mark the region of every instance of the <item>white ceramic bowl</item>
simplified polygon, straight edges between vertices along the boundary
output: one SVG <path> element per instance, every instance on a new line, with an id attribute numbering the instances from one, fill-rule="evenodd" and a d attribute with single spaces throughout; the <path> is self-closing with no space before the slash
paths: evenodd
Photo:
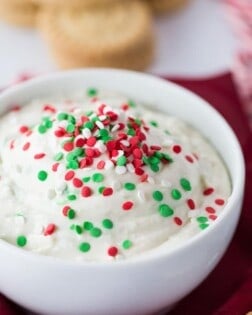
<path id="1" fill-rule="evenodd" d="M 170 252 L 165 252 L 165 246 L 155 250 L 149 255 L 124 261 L 105 263 L 84 263 L 83 265 L 59 260 L 51 257 L 40 256 L 15 247 L 0 240 L 0 289 L 2 293 L 17 303 L 33 311 L 44 314 L 71 315 L 88 314 L 103 315 L 152 314 L 167 307 L 171 307 L 203 281 L 216 265 L 224 253 L 232 237 L 239 218 L 244 188 L 244 162 L 240 146 L 233 132 L 222 116 L 203 100 L 190 92 L 169 82 L 147 75 L 128 71 L 96 69 L 59 73 L 39 78 L 12 88 L 3 93 L 0 97 L 0 113 L 4 113 L 13 103 L 24 104 L 32 99 L 53 94 L 61 94 L 67 97 L 71 96 L 72 92 L 92 86 L 123 93 L 144 103 L 151 104 L 158 110 L 172 114 L 192 124 L 204 134 L 215 146 L 223 158 L 229 170 L 232 183 L 232 194 L 220 217 L 213 225 Z"/>

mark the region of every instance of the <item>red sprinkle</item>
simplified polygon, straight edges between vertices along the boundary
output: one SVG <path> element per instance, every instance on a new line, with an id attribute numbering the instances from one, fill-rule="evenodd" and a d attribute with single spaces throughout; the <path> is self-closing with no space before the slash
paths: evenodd
<path id="1" fill-rule="evenodd" d="M 68 181 L 72 180 L 74 178 L 75 174 L 75 172 L 71 170 L 69 171 L 65 174 L 65 180 Z"/>
<path id="2" fill-rule="evenodd" d="M 113 194 L 113 189 L 110 187 L 105 187 L 103 190 L 102 194 L 104 195 L 102 196 L 109 196 Z"/>
<path id="3" fill-rule="evenodd" d="M 51 235 L 55 232 L 56 228 L 56 225 L 52 223 L 48 225 L 44 231 L 44 235 L 46 236 Z"/>
<path id="4" fill-rule="evenodd" d="M 118 254 L 118 248 L 114 246 L 111 246 L 110 249 L 109 247 L 107 252 L 109 256 L 114 257 Z"/>
<path id="5" fill-rule="evenodd" d="M 176 225 L 177 224 L 179 226 L 181 226 L 183 222 L 182 221 L 179 217 L 174 217 L 174 221 Z"/>
<path id="6" fill-rule="evenodd" d="M 194 161 L 192 157 L 188 155 L 186 155 L 185 158 L 189 163 L 194 163 Z"/>
<path id="7" fill-rule="evenodd" d="M 133 150 L 133 156 L 137 159 L 141 159 L 142 157 L 142 151 L 138 148 L 137 148 Z"/>
<path id="8" fill-rule="evenodd" d="M 105 161 L 102 160 L 98 162 L 97 165 L 97 169 L 104 169 L 105 165 Z"/>
<path id="9" fill-rule="evenodd" d="M 144 174 L 144 170 L 141 168 L 136 168 L 135 170 L 135 174 L 140 176 Z"/>
<path id="10" fill-rule="evenodd" d="M 72 142 L 66 142 L 63 146 L 64 150 L 68 152 L 72 151 L 74 147 L 74 143 Z"/>
<path id="11" fill-rule="evenodd" d="M 85 145 L 86 141 L 84 138 L 80 138 L 78 139 L 77 139 L 75 144 L 77 148 L 78 147 L 83 147 Z"/>
<path id="12" fill-rule="evenodd" d="M 52 165 L 52 170 L 53 172 L 57 172 L 59 165 L 59 163 L 56 163 Z"/>
<path id="13" fill-rule="evenodd" d="M 214 220 L 218 219 L 217 218 L 217 216 L 213 214 L 211 214 L 210 216 L 209 214 L 209 219 Z"/>
<path id="14" fill-rule="evenodd" d="M 91 137 L 88 139 L 87 138 L 86 144 L 91 147 L 93 147 L 96 143 L 97 139 L 96 141 L 96 137 L 93 136 Z"/>
<path id="15" fill-rule="evenodd" d="M 30 129 L 26 126 L 21 126 L 19 129 L 20 133 L 24 134 L 25 133 Z"/>
<path id="16" fill-rule="evenodd" d="M 45 105 L 44 106 L 43 110 L 46 111 L 48 111 L 52 113 L 56 113 L 56 109 L 52 106 L 47 104 Z"/>
<path id="17" fill-rule="evenodd" d="M 94 157 L 95 156 L 95 152 L 94 149 L 90 148 L 86 148 L 85 151 L 86 156 L 90 157 Z"/>
<path id="18" fill-rule="evenodd" d="M 179 145 L 174 145 L 173 148 L 172 147 L 174 153 L 179 154 L 182 150 L 181 146 Z"/>
<path id="19" fill-rule="evenodd" d="M 91 188 L 88 186 L 84 186 L 81 191 L 81 195 L 84 197 L 88 197 L 91 196 L 92 192 Z"/>
<path id="20" fill-rule="evenodd" d="M 10 143 L 10 147 L 9 145 L 10 149 L 14 149 L 15 140 L 12 140 Z"/>
<path id="21" fill-rule="evenodd" d="M 209 206 L 205 208 L 206 212 L 211 213 L 209 214 L 214 214 L 216 212 L 214 208 Z"/>
<path id="22" fill-rule="evenodd" d="M 122 209 L 126 211 L 130 210 L 133 206 L 133 202 L 129 201 L 127 201 L 122 204 Z"/>
<path id="23" fill-rule="evenodd" d="M 207 196 L 212 194 L 214 191 L 214 189 L 210 187 L 208 188 L 207 188 L 203 191 L 203 195 Z"/>
<path id="24" fill-rule="evenodd" d="M 74 177 L 73 182 L 74 187 L 79 188 L 83 186 L 83 184 L 82 180 L 78 179 L 80 178 L 75 178 Z"/>
<path id="25" fill-rule="evenodd" d="M 195 203 L 192 199 L 188 199 L 187 202 L 187 204 L 190 210 L 194 210 L 195 208 Z"/>
<path id="26" fill-rule="evenodd" d="M 30 147 L 30 142 L 27 142 L 23 147 L 23 151 L 27 151 Z"/>
<path id="27" fill-rule="evenodd" d="M 68 211 L 71 209 L 70 206 L 65 206 L 62 210 L 63 215 L 66 216 L 68 215 Z"/>
<path id="28" fill-rule="evenodd" d="M 41 158 L 45 157 L 46 154 L 44 153 L 38 153 L 40 154 L 35 154 L 34 157 L 34 159 L 43 159 Z"/>
<path id="29" fill-rule="evenodd" d="M 55 136 L 58 137 L 63 137 L 66 133 L 66 131 L 62 128 L 60 128 L 54 132 Z"/>
<path id="30" fill-rule="evenodd" d="M 224 205 L 225 201 L 222 199 L 216 199 L 215 202 L 215 204 L 220 205 Z"/>

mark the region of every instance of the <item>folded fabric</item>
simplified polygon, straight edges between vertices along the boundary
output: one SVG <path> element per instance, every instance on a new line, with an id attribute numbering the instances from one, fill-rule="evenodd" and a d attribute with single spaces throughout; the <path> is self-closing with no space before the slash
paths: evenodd
<path id="1" fill-rule="evenodd" d="M 243 315 L 252 310 L 252 208 L 252 134 L 249 129 L 248 120 L 244 112 L 234 85 L 231 74 L 225 74 L 223 75 L 203 80 L 192 80 L 174 79 L 173 81 L 193 91 L 207 100 L 226 118 L 233 128 L 239 139 L 242 146 L 246 160 L 247 172 L 247 176 L 245 197 L 241 220 L 234 238 L 227 252 L 217 267 L 201 285 L 175 307 L 168 315 Z M 23 314 L 21 309 L 16 307 L 6 299 L 0 296 L 0 315 L 19 315 Z"/>

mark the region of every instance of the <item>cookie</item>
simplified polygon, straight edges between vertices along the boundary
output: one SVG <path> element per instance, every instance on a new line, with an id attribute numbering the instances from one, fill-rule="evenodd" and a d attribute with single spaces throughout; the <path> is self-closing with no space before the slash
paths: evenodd
<path id="1" fill-rule="evenodd" d="M 36 4 L 37 4 L 45 6 L 53 6 L 69 8 L 69 7 L 73 8 L 74 7 L 96 7 L 100 5 L 111 5 L 114 3 L 123 0 L 66 0 L 31 0 Z"/>
<path id="2" fill-rule="evenodd" d="M 150 6 L 151 8 L 154 12 L 159 14 L 164 13 L 171 12 L 181 8 L 187 4 L 189 0 L 145 0 Z"/>
<path id="3" fill-rule="evenodd" d="M 87 9 L 65 9 L 57 10 L 56 8 L 46 9 L 39 15 L 38 22 L 38 26 L 60 68 L 97 67 L 106 67 L 123 68 L 139 70 L 145 69 L 150 63 L 153 57 L 154 43 L 153 44 L 152 16 L 149 9 L 144 3 L 134 0 L 129 1 L 118 1 L 112 6 L 105 6 L 94 7 Z"/>
<path id="4" fill-rule="evenodd" d="M 35 26 L 38 9 L 38 5 L 35 4 L 28 0 L 0 0 L 0 19 L 1 19 L 10 24 L 21 26 L 30 27 Z"/>

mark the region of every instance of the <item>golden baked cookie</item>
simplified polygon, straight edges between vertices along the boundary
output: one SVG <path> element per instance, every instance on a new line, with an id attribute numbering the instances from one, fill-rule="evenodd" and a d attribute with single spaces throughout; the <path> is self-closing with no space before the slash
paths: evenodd
<path id="1" fill-rule="evenodd" d="M 121 1 L 129 1 L 127 0 L 31 0 L 36 4 L 38 4 L 44 6 L 44 5 L 49 6 L 57 6 L 69 8 L 69 7 L 73 8 L 74 7 L 95 7 L 101 5 L 111 5 L 116 2 Z M 20 1 L 22 0 L 17 0 Z M 130 1 L 132 0 L 128 0 Z"/>
<path id="2" fill-rule="evenodd" d="M 153 11 L 158 14 L 163 13 L 171 12 L 181 8 L 186 5 L 189 1 L 190 0 L 145 0 L 150 6 Z"/>
<path id="3" fill-rule="evenodd" d="M 38 24 L 43 36 L 48 44 L 57 63 L 62 68 L 93 67 L 107 67 L 124 68 L 142 70 L 146 68 L 152 60 L 154 47 L 153 41 L 152 18 L 150 11 L 144 3 L 134 0 L 129 1 L 118 1 L 112 6 L 100 6 L 95 8 L 83 9 L 65 9 L 57 10 L 56 8 L 46 9 L 39 15 Z"/>
<path id="4" fill-rule="evenodd" d="M 35 26 L 38 9 L 38 5 L 35 4 L 29 0 L 0 0 L 0 19 L 3 20 L 8 23 L 11 24 L 19 26 L 24 26 L 28 27 Z"/>

